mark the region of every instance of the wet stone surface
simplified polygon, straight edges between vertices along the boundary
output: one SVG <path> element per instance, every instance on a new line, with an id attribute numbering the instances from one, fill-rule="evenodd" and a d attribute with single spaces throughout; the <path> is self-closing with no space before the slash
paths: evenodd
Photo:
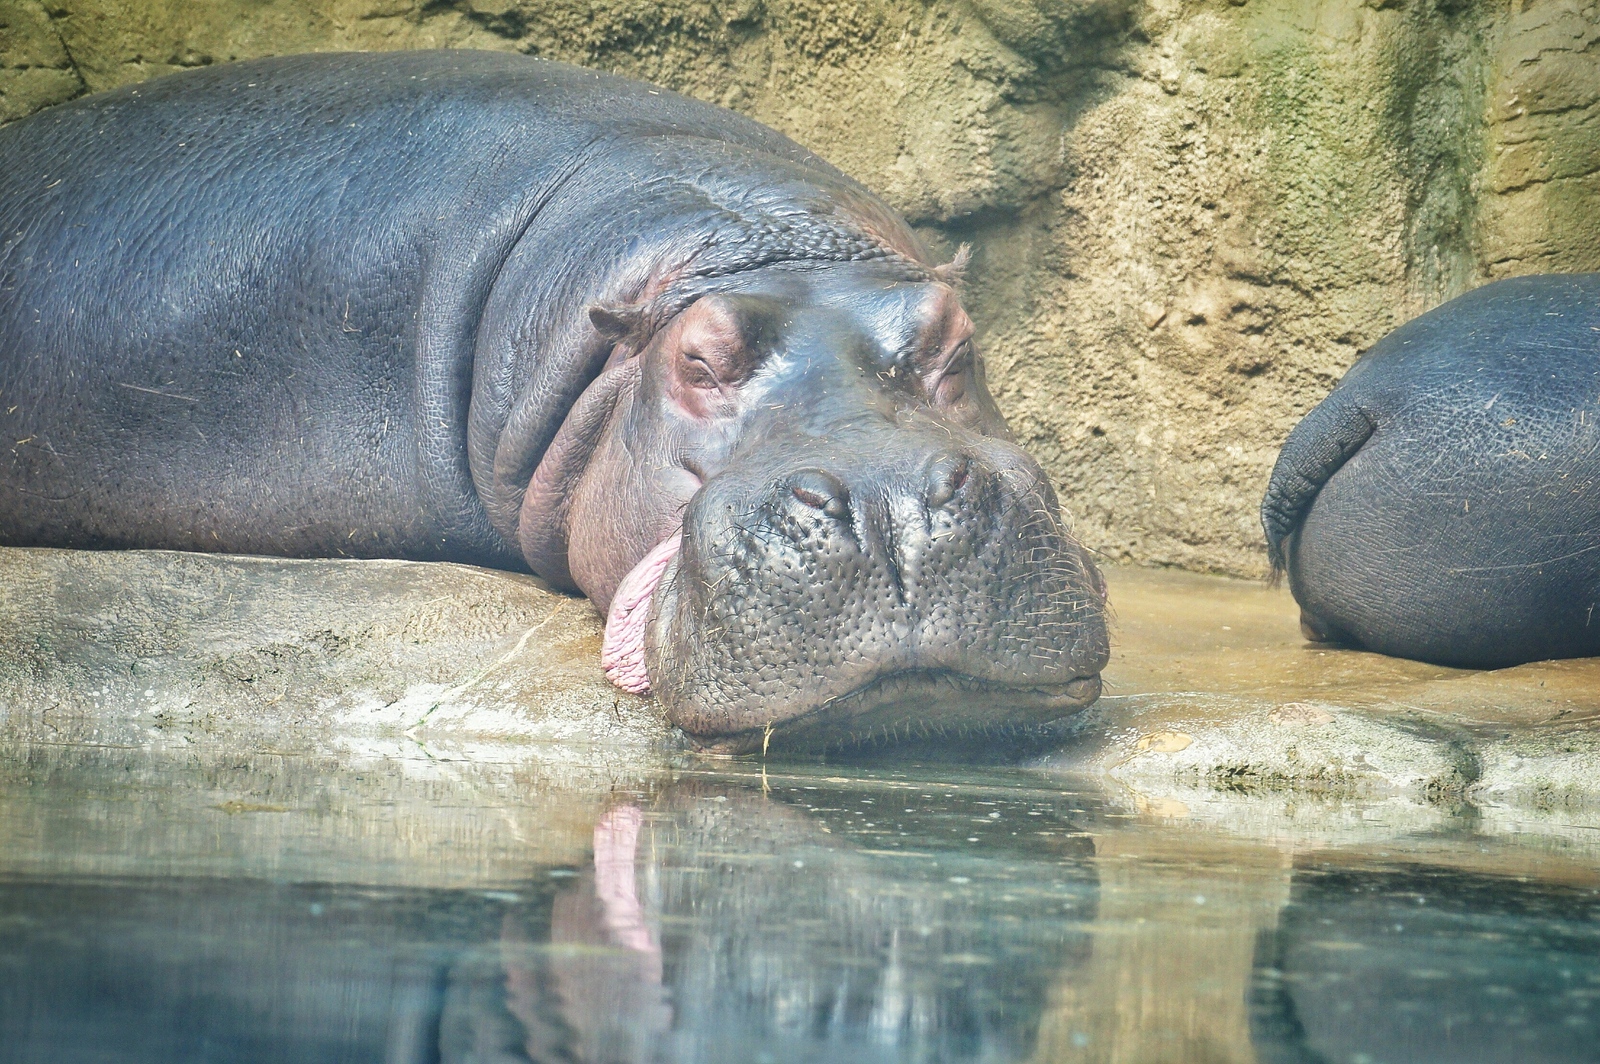
<path id="1" fill-rule="evenodd" d="M 1046 761 L 1059 767 L 1105 773 L 1174 814 L 1217 797 L 1243 793 L 1268 800 L 1353 797 L 1386 802 L 1423 823 L 1464 802 L 1509 831 L 1530 817 L 1600 827 L 1600 659 L 1543 662 L 1495 671 L 1458 670 L 1304 642 L 1298 631 L 1298 611 L 1287 591 L 1255 583 L 1166 571 L 1123 569 L 1108 574 L 1116 620 L 1112 663 L 1105 675 L 1106 696 L 1069 725 L 1070 737 Z"/>
<path id="2" fill-rule="evenodd" d="M 652 704 L 606 685 L 598 667 L 601 624 L 586 601 L 553 593 L 531 578 L 462 566 L 403 562 L 305 561 L 151 552 L 98 553 L 0 548 L 0 741 L 87 742 L 182 748 L 196 743 L 290 752 L 334 760 L 427 752 L 435 756 L 507 758 L 531 742 L 598 742 L 638 765 L 662 765 L 687 747 Z M 1220 795 L 1358 797 L 1395 803 L 1423 821 L 1465 800 L 1495 816 L 1502 809 L 1600 825 L 1600 659 L 1541 663 L 1493 672 L 1455 670 L 1304 643 L 1288 591 L 1258 583 L 1169 571 L 1109 569 L 1114 645 L 1102 700 L 1032 750 L 1057 769 L 1108 775 L 1172 813 Z"/>
<path id="3" fill-rule="evenodd" d="M 657 754 L 676 742 L 654 706 L 606 684 L 598 666 L 602 625 L 587 601 L 553 592 L 532 577 L 445 563 L 285 559 L 150 551 L 104 552 L 0 548 L 0 739 L 172 746 L 212 743 L 338 758 L 421 749 L 432 743 L 479 752 L 535 741 L 585 740 Z"/>

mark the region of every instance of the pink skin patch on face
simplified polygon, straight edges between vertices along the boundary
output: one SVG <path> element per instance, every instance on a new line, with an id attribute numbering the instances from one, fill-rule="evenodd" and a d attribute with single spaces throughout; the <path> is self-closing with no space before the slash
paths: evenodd
<path id="1" fill-rule="evenodd" d="M 668 565 L 679 550 L 682 535 L 676 530 L 654 548 L 625 576 L 613 597 L 608 613 L 600 662 L 607 679 L 622 690 L 635 694 L 646 694 L 651 689 L 643 652 L 652 597 Z"/>

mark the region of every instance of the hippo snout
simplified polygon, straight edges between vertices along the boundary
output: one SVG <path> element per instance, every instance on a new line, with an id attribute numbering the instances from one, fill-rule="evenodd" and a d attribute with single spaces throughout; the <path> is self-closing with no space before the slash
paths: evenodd
<path id="1" fill-rule="evenodd" d="M 849 439 L 775 441 L 766 452 L 789 459 L 780 465 L 757 457 L 709 481 L 685 514 L 683 537 L 653 603 L 645 651 L 653 689 L 676 724 L 711 748 L 735 752 L 780 743 L 789 748 L 842 745 L 876 736 L 912 736 L 956 729 L 1038 724 L 1062 718 L 1094 700 L 1108 653 L 1101 578 L 1064 527 L 1055 497 L 1037 464 L 1009 443 L 977 436 L 964 441 L 946 430 Z"/>

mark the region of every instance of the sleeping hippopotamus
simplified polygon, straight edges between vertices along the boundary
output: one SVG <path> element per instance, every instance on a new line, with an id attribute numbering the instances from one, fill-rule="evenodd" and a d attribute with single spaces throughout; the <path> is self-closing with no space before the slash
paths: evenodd
<path id="1" fill-rule="evenodd" d="M 589 598 L 608 617 L 603 664 L 618 686 L 657 694 L 671 719 L 707 746 L 723 750 L 1057 720 L 1095 699 L 1107 650 L 1101 578 L 1064 527 L 1048 478 L 1012 441 L 987 388 L 953 264 L 937 267 L 909 228 L 871 194 L 796 144 L 751 120 L 634 81 L 520 56 L 473 51 L 299 56 L 208 68 L 85 98 L 0 129 L 0 543 L 88 548 L 168 548 L 284 555 L 444 559 L 532 572 Z"/>
<path id="2" fill-rule="evenodd" d="M 1286 569 L 1308 639 L 1352 644 L 1393 655 L 1463 667 L 1499 667 L 1538 659 L 1600 655 L 1600 350 L 1600 274 L 1523 277 L 1492 283 L 1445 304 L 1389 334 L 1354 365 L 1332 393 L 1297 425 L 1282 449 L 1261 508 L 1274 568 Z"/>

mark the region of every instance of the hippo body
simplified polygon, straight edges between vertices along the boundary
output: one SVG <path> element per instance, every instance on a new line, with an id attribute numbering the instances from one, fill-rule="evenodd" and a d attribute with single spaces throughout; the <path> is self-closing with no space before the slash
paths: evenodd
<path id="1" fill-rule="evenodd" d="M 1600 415 L 1600 274 L 1523 277 L 1492 283 L 1445 304 L 1392 332 L 1356 363 L 1333 392 L 1291 432 L 1274 470 L 1261 512 L 1274 565 L 1287 570 L 1308 639 L 1352 644 L 1392 655 L 1463 667 L 1499 667 L 1538 659 L 1600 655 Z"/>
<path id="2" fill-rule="evenodd" d="M 306 56 L 218 67 L 86 98 L 0 131 L 0 318 L 7 433 L 30 442 L 11 451 L 0 484 L 0 533 L 7 543 L 100 548 L 153 546 L 263 554 L 444 559 L 521 569 L 516 542 L 494 527 L 504 514 L 492 445 L 534 375 L 543 397 L 527 452 L 541 451 L 607 353 L 583 343 L 588 303 L 639 284 L 628 261 L 686 212 L 713 206 L 674 200 L 682 185 L 658 186 L 656 152 L 682 147 L 673 132 L 687 127 L 739 161 L 771 159 L 828 180 L 825 167 L 758 125 L 642 86 L 551 63 L 511 62 L 484 53 Z M 538 256 L 539 264 L 508 280 L 533 292 L 501 290 L 495 280 Z M 538 305 L 528 320 L 505 321 L 516 296 Z"/>
<path id="3" fill-rule="evenodd" d="M 632 81 L 524 57 L 474 51 L 296 56 L 209 68 L 85 98 L 0 129 L 0 429 L 0 543 L 23 546 L 180 549 L 285 555 L 444 559 L 533 572 L 609 611 L 605 665 L 618 686 L 661 694 L 674 721 L 721 749 L 749 748 L 791 734 L 850 734 L 1053 720 L 1093 699 L 1106 652 L 1099 577 L 1064 530 L 1047 480 L 1010 439 L 985 385 L 952 268 L 934 266 L 912 231 L 871 194 L 788 139 L 738 115 Z"/>

